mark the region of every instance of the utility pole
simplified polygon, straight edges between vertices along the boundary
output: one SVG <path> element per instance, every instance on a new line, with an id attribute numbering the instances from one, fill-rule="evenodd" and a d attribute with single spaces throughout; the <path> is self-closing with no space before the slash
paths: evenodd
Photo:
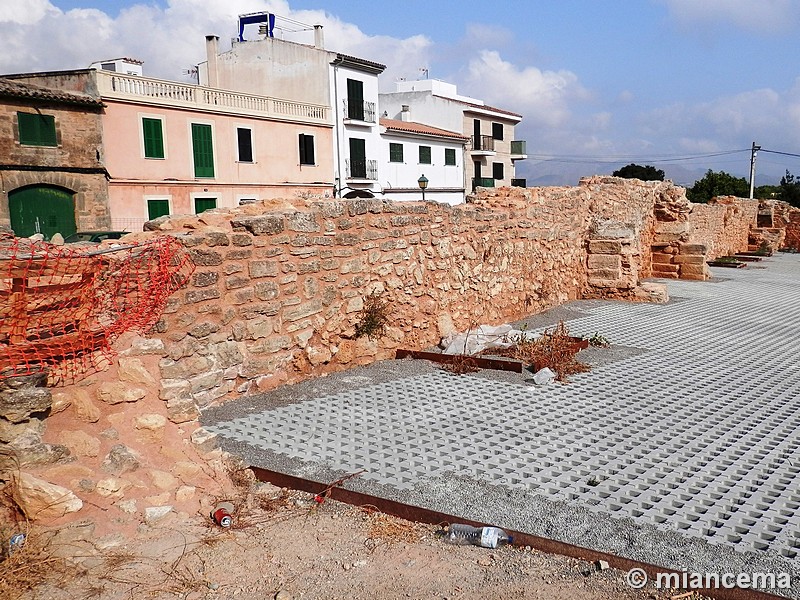
<path id="1" fill-rule="evenodd" d="M 753 200 L 754 194 L 754 190 L 755 168 L 757 152 L 761 149 L 761 146 L 756 145 L 753 141 L 751 150 L 750 173 L 750 177 L 749 198 Z"/>

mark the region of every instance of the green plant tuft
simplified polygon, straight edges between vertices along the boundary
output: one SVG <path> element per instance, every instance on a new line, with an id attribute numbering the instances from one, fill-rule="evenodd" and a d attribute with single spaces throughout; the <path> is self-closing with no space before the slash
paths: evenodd
<path id="1" fill-rule="evenodd" d="M 365 336 L 372 340 L 379 338 L 385 333 L 385 329 L 389 321 L 390 315 L 389 304 L 382 297 L 381 293 L 374 291 L 369 295 L 365 297 L 362 309 L 359 313 L 359 320 L 355 327 L 355 337 L 358 338 Z"/>

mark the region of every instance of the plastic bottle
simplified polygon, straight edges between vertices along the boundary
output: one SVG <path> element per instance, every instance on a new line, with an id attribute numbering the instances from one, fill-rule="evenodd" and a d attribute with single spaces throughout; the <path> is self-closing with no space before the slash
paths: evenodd
<path id="1" fill-rule="evenodd" d="M 503 544 L 509 544 L 513 542 L 513 537 L 508 535 L 505 531 L 497 527 L 475 527 L 464 524 L 451 524 L 443 539 L 448 543 L 460 545 L 475 545 L 487 548 L 496 548 Z"/>

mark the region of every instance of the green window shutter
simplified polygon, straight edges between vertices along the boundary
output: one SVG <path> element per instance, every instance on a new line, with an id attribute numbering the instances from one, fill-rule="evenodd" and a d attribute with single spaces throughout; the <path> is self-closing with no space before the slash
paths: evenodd
<path id="1" fill-rule="evenodd" d="M 364 121 L 364 107 L 363 86 L 363 82 L 358 80 L 347 79 L 348 118 Z"/>
<path id="2" fill-rule="evenodd" d="M 427 146 L 419 146 L 419 164 L 431 164 L 431 147 Z"/>
<path id="3" fill-rule="evenodd" d="M 49 146 L 53 147 L 58 146 L 55 125 L 55 118 L 51 115 L 44 115 L 36 113 L 31 113 L 17 112 L 18 121 L 19 139 L 20 144 L 26 145 Z"/>
<path id="4" fill-rule="evenodd" d="M 214 177 L 214 168 L 213 149 L 212 130 L 211 125 L 192 123 L 192 136 L 194 163 L 195 177 Z"/>
<path id="5" fill-rule="evenodd" d="M 205 211 L 216 208 L 216 198 L 195 198 L 194 202 L 195 206 L 195 214 L 200 214 Z"/>
<path id="6" fill-rule="evenodd" d="M 492 135 L 493 139 L 498 140 L 504 140 L 503 133 L 503 123 L 492 123 Z"/>
<path id="7" fill-rule="evenodd" d="M 493 179 L 500 180 L 504 179 L 504 163 L 493 163 Z"/>
<path id="8" fill-rule="evenodd" d="M 156 158 L 161 159 L 165 158 L 162 125 L 161 119 L 146 118 L 142 118 L 143 135 L 144 145 L 144 156 L 147 158 Z"/>
<path id="9" fill-rule="evenodd" d="M 148 220 L 152 220 L 170 214 L 169 205 L 169 200 L 165 199 L 147 199 Z"/>
<path id="10" fill-rule="evenodd" d="M 445 148 L 445 166 L 456 166 L 456 153 L 455 149 L 449 148 Z"/>
<path id="11" fill-rule="evenodd" d="M 403 145 L 399 143 L 390 143 L 389 147 L 390 153 L 389 158 L 390 162 L 403 162 Z"/>

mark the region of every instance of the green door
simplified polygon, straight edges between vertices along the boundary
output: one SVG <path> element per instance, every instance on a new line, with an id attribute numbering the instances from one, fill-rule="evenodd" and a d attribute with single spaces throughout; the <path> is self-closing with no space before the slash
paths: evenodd
<path id="1" fill-rule="evenodd" d="M 36 233 L 42 233 L 47 241 L 56 233 L 60 233 L 64 238 L 77 232 L 75 216 L 75 207 L 73 193 L 65 189 L 45 185 L 26 187 L 9 192 L 9 204 L 11 227 L 17 237 L 28 237 Z"/>

